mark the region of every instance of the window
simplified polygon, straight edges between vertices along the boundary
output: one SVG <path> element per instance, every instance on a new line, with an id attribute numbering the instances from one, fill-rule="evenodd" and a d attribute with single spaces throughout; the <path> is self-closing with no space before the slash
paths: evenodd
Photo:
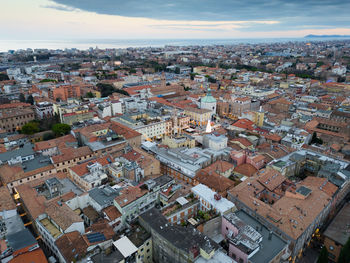
<path id="1" fill-rule="evenodd" d="M 333 246 L 329 246 L 329 248 L 332 252 L 334 249 L 334 247 Z"/>
<path id="2" fill-rule="evenodd" d="M 145 252 L 149 253 L 150 249 L 146 249 L 148 250 Z"/>

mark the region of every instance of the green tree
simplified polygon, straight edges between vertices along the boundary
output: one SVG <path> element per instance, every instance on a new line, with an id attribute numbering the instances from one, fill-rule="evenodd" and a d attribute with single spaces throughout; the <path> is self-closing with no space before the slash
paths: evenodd
<path id="1" fill-rule="evenodd" d="M 70 125 L 66 124 L 58 123 L 59 124 L 55 124 L 52 126 L 52 130 L 56 136 L 61 136 L 65 135 L 69 133 L 71 129 Z"/>
<path id="2" fill-rule="evenodd" d="M 321 250 L 318 258 L 317 263 L 328 263 L 328 251 L 326 247 L 324 246 Z"/>
<path id="3" fill-rule="evenodd" d="M 27 98 L 26 102 L 32 105 L 34 104 L 34 100 L 32 95 L 29 95 Z"/>
<path id="4" fill-rule="evenodd" d="M 35 133 L 39 132 L 39 124 L 36 122 L 30 122 L 22 126 L 21 132 L 24 134 L 29 135 L 31 135 Z"/>
<path id="5" fill-rule="evenodd" d="M 128 92 L 124 90 L 120 89 L 115 89 L 115 92 L 118 93 L 128 96 L 130 96 Z"/>
<path id="6" fill-rule="evenodd" d="M 207 221 L 211 218 L 210 217 L 209 213 L 205 213 L 203 217 L 205 221 Z"/>
<path id="7" fill-rule="evenodd" d="M 45 141 L 50 140 L 55 138 L 54 134 L 52 132 L 48 132 L 43 135 L 43 140 Z"/>
<path id="8" fill-rule="evenodd" d="M 7 74 L 0 73 L 0 81 L 9 80 L 9 78 Z"/>
<path id="9" fill-rule="evenodd" d="M 103 97 L 106 97 L 112 94 L 115 90 L 114 86 L 110 84 L 100 83 L 99 83 L 95 86 L 97 86 L 101 93 L 102 98 Z"/>
<path id="10" fill-rule="evenodd" d="M 180 69 L 181 68 L 177 67 L 175 69 L 175 74 L 180 74 Z"/>
<path id="11" fill-rule="evenodd" d="M 25 102 L 25 100 L 26 102 L 25 97 L 23 93 L 20 93 L 19 98 L 20 102 Z"/>
<path id="12" fill-rule="evenodd" d="M 320 138 L 318 138 L 316 132 L 314 132 L 312 136 L 312 138 L 310 142 L 310 146 L 312 144 L 323 144 L 323 140 Z"/>
<path id="13" fill-rule="evenodd" d="M 341 250 L 340 253 L 339 257 L 337 262 L 340 263 L 349 263 L 350 261 L 350 236 L 349 238 Z"/>
<path id="14" fill-rule="evenodd" d="M 86 93 L 86 97 L 89 98 L 93 98 L 96 96 L 90 91 Z"/>

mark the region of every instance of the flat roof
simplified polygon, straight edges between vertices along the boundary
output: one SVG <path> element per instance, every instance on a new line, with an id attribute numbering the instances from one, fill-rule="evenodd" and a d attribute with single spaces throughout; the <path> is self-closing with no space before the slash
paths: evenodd
<path id="1" fill-rule="evenodd" d="M 328 227 L 324 233 L 324 237 L 325 236 L 343 245 L 345 245 L 345 244 L 350 237 L 350 202 L 348 202 L 339 212 Z"/>
<path id="2" fill-rule="evenodd" d="M 113 242 L 113 244 L 121 253 L 124 257 L 125 258 L 129 257 L 130 256 L 136 252 L 137 252 L 138 249 L 137 248 L 128 238 L 129 237 L 124 236 L 118 240 Z"/>
<path id="3" fill-rule="evenodd" d="M 287 242 L 282 239 L 274 233 L 271 234 L 271 238 L 269 240 L 270 231 L 263 225 L 248 214 L 242 210 L 233 213 L 245 223 L 245 224 L 250 226 L 258 232 L 262 236 L 262 240 L 259 246 L 259 251 L 250 258 L 250 261 L 256 263 L 262 263 L 269 262 L 277 255 L 287 246 Z"/>
<path id="4" fill-rule="evenodd" d="M 200 196 L 208 202 L 218 211 L 222 214 L 227 211 L 235 207 L 234 203 L 233 203 L 225 198 L 221 197 L 221 199 L 220 200 L 216 200 L 213 196 L 217 193 L 213 191 L 210 188 L 205 185 L 201 184 L 199 184 L 194 187 L 190 190 L 195 194 L 196 194 Z"/>

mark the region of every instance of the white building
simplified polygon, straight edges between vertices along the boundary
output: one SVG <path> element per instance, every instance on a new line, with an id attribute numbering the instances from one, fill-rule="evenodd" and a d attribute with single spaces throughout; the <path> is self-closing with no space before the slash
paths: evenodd
<path id="1" fill-rule="evenodd" d="M 212 114 L 216 114 L 216 110 L 217 102 L 215 98 L 211 95 L 211 91 L 209 87 L 206 97 L 201 98 L 200 107 L 202 109 L 207 109 L 212 111 Z"/>
<path id="2" fill-rule="evenodd" d="M 222 135 L 218 135 L 218 136 L 214 134 L 207 134 L 203 136 L 203 145 L 205 148 L 209 148 L 215 150 L 221 150 L 226 148 L 228 139 L 226 136 Z"/>
<path id="3" fill-rule="evenodd" d="M 229 211 L 233 212 L 234 211 L 236 210 L 235 204 L 225 198 L 222 197 L 218 194 L 205 185 L 201 184 L 199 184 L 194 187 L 190 190 L 193 192 L 194 196 L 200 200 L 200 208 L 202 211 L 206 211 L 213 210 L 221 214 L 223 214 Z"/>
<path id="4" fill-rule="evenodd" d="M 36 114 L 39 119 L 43 119 L 48 118 L 53 116 L 53 104 L 49 102 L 40 102 L 35 105 L 35 110 Z"/>

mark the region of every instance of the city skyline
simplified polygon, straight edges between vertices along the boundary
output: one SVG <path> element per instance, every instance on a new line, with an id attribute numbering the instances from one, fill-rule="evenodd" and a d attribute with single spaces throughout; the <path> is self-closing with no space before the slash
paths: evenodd
<path id="1" fill-rule="evenodd" d="M 116 39 L 201 38 L 274 38 L 301 37 L 310 34 L 329 34 L 350 35 L 350 19 L 345 12 L 350 9 L 350 4 L 343 1 L 291 1 L 287 2 L 280 0 L 271 1 L 267 3 L 259 1 L 247 1 L 243 3 L 236 1 L 222 1 L 218 4 L 211 0 L 201 1 L 178 1 L 173 3 L 169 1 L 149 1 L 145 4 L 135 0 L 126 2 L 106 0 L 100 1 L 74 1 L 60 0 L 52 1 L 44 0 L 28 1 L 20 0 L 10 1 L 6 0 L 2 5 L 3 14 L 0 21 L 4 27 L 0 39 L 5 40 L 28 40 L 93 39 L 101 39 L 105 38 Z"/>

